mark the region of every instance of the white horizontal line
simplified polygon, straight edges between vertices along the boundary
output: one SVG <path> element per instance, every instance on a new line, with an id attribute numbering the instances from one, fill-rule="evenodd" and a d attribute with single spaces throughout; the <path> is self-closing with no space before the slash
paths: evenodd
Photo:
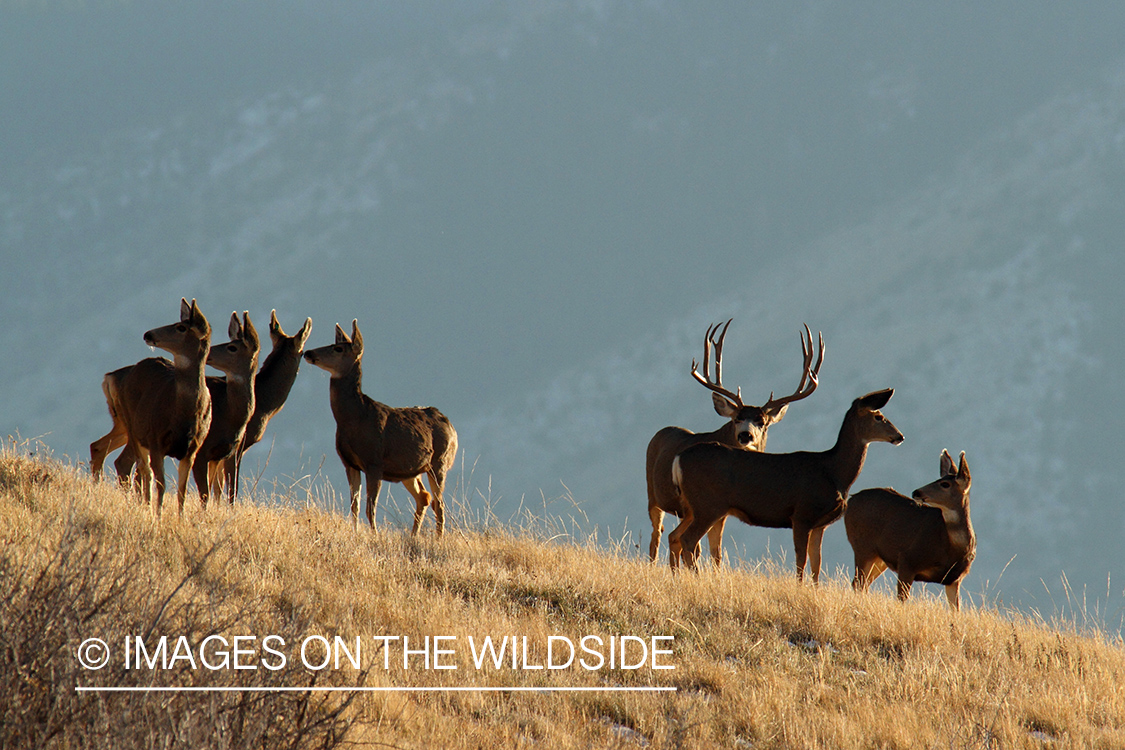
<path id="1" fill-rule="evenodd" d="M 490 686 L 478 687 L 467 686 L 439 687 L 410 686 L 402 687 L 376 687 L 280 686 L 276 687 L 260 686 L 239 687 L 229 686 L 194 687 L 114 687 L 76 686 L 76 692 L 196 692 L 200 693 L 211 692 L 675 692 L 679 689 L 675 687 L 643 686 L 639 687 L 610 686 L 606 687 L 532 687 L 522 686 L 494 687 Z"/>

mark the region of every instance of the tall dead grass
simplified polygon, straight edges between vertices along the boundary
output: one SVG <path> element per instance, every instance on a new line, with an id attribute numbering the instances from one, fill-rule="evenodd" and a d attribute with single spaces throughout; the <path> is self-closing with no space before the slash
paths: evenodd
<path id="1" fill-rule="evenodd" d="M 712 571 L 674 576 L 609 540 L 593 543 L 581 524 L 524 512 L 502 522 L 479 503 L 453 511 L 445 539 L 433 540 L 431 525 L 415 540 L 396 527 L 353 533 L 349 520 L 323 509 L 309 486 L 281 495 L 258 494 L 254 504 L 200 510 L 192 501 L 182 521 L 167 513 L 161 521 L 108 483 L 96 485 L 75 468 L 27 456 L 9 444 L 0 460 L 0 747 L 330 747 L 338 744 L 381 747 L 647 747 L 846 748 L 1125 747 L 1125 655 L 1119 638 L 978 607 L 956 614 L 930 596 L 902 605 L 882 594 L 856 595 L 839 580 L 815 588 L 798 585 L 789 571 Z M 94 635 L 116 645 L 128 634 L 205 636 L 278 633 L 291 645 L 310 635 L 363 641 L 362 665 L 312 671 L 293 658 L 283 670 L 123 669 L 115 662 L 96 672 L 81 669 L 74 655 L 80 642 Z M 475 667 L 467 638 L 527 637 L 530 665 L 543 664 L 548 637 L 675 636 L 669 670 Z M 74 686 L 360 686 L 389 690 L 357 693 L 78 694 Z M 408 636 L 412 646 L 438 635 L 453 637 L 443 661 L 456 669 L 426 669 L 417 654 L 404 669 L 399 640 L 380 648 L 374 636 Z M 634 688 L 675 687 L 677 692 L 404 692 L 398 688 Z"/>

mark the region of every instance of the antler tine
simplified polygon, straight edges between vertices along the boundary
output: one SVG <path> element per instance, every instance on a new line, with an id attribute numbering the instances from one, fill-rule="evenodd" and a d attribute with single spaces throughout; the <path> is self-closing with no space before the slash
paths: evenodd
<path id="1" fill-rule="evenodd" d="M 733 317 L 724 324 L 714 324 L 709 326 L 705 335 L 703 365 L 705 375 L 701 376 L 698 372 L 696 361 L 693 357 L 691 373 L 696 380 L 710 390 L 719 394 L 739 407 L 743 406 L 740 389 L 736 392 L 732 392 L 722 386 L 722 366 L 721 362 L 723 342 Z M 715 382 L 710 380 L 710 352 L 713 345 L 715 349 Z M 714 337 L 718 332 L 718 339 Z"/>
<path id="2" fill-rule="evenodd" d="M 800 335 L 803 358 L 803 368 L 802 375 L 797 388 L 791 395 L 775 400 L 771 390 L 770 399 L 762 406 L 764 410 L 775 411 L 786 404 L 806 398 L 813 393 L 819 384 L 818 377 L 824 356 L 824 345 L 822 332 L 818 333 L 819 341 L 817 361 L 813 366 L 813 352 L 811 331 L 805 323 L 804 328 L 804 335 Z"/>

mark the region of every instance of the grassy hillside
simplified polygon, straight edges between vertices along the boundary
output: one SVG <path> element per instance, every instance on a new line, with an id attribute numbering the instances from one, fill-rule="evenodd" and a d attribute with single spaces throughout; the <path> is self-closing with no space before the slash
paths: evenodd
<path id="1" fill-rule="evenodd" d="M 85 473 L 10 444 L 0 454 L 0 747 L 48 747 L 118 747 L 676 747 L 1125 747 L 1125 651 L 1119 638 L 1054 628 L 1018 615 L 972 608 L 955 615 L 930 595 L 902 605 L 881 593 L 857 596 L 841 582 L 799 587 L 787 571 L 709 571 L 672 577 L 666 568 L 638 561 L 634 551 L 556 537 L 544 522 L 466 521 L 455 509 L 445 540 L 432 539 L 432 519 L 416 541 L 398 528 L 355 532 L 346 518 L 323 510 L 307 495 L 255 496 L 255 504 L 201 510 L 193 497 L 182 521 L 171 511 L 162 520 L 108 483 L 94 484 Z M 626 661 L 641 662 L 641 640 L 671 650 L 634 669 L 591 668 L 599 658 L 581 651 L 565 669 L 512 669 L 509 651 L 498 669 L 488 658 L 478 670 L 473 651 L 485 637 L 517 636 L 519 665 L 546 665 L 548 636 L 564 636 L 577 647 L 585 636 L 627 636 Z M 312 686 L 392 687 L 676 687 L 676 692 L 187 692 L 78 693 L 75 686 L 158 687 Z M 358 668 L 343 653 L 340 668 L 309 669 L 300 662 L 300 645 L 312 635 L 360 648 Z M 93 672 L 78 664 L 79 645 L 92 636 L 104 639 L 113 654 L 105 667 Z M 448 636 L 428 670 L 420 652 L 404 668 L 402 642 L 381 637 L 405 635 L 419 652 L 425 636 Z M 155 667 L 124 668 L 125 637 L 140 638 Z M 222 666 L 222 642 L 244 636 L 238 669 Z M 305 656 L 315 667 L 326 652 L 314 637 Z M 566 662 L 565 642 L 554 640 L 553 664 Z M 165 670 L 156 649 L 160 636 L 168 636 Z M 609 661 L 609 648 L 585 641 Z"/>

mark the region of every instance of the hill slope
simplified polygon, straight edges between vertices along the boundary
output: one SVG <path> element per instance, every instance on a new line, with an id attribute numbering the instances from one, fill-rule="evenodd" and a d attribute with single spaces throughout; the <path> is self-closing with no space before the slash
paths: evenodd
<path id="1" fill-rule="evenodd" d="M 168 514 L 161 522 L 109 484 L 93 485 L 83 471 L 24 454 L 9 444 L 0 457 L 0 610 L 0 745 L 71 747 L 96 731 L 116 747 L 142 746 L 162 735 L 178 747 L 333 746 L 345 739 L 375 746 L 414 747 L 546 746 L 757 747 L 953 747 L 1120 746 L 1125 740 L 1125 659 L 1120 642 L 988 610 L 952 614 L 928 596 L 902 606 L 880 594 L 857 596 L 836 581 L 815 590 L 774 571 L 727 570 L 672 578 L 667 570 L 620 556 L 567 534 L 563 522 L 525 517 L 512 524 L 454 514 L 452 530 L 441 542 L 431 538 L 432 524 L 415 541 L 396 528 L 355 532 L 343 517 L 319 510 L 312 494 L 255 498 L 260 504 L 200 511 L 194 497 L 183 520 Z M 379 688 L 617 688 L 618 692 L 273 692 L 76 694 L 75 685 L 133 687 L 365 686 Z M 83 670 L 75 657 L 81 643 L 95 636 L 108 643 L 113 657 L 101 671 Z M 359 658 L 314 670 L 302 665 L 299 644 L 309 641 L 304 659 L 316 668 L 337 636 Z M 480 647 L 484 638 L 516 637 L 521 650 L 494 663 Z M 567 642 L 577 647 L 577 658 L 560 669 L 533 668 L 565 665 Z M 621 692 L 638 687 L 676 688 L 675 692 Z M 138 635 L 148 658 L 136 668 Z M 134 669 L 123 668 L 128 635 Z"/>

